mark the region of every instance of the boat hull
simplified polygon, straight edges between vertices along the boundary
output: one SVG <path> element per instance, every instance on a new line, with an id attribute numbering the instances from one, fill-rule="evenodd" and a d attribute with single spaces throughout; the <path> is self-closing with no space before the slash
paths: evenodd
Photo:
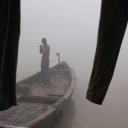
<path id="1" fill-rule="evenodd" d="M 70 68 L 66 62 L 63 62 L 55 66 L 50 69 L 50 83 L 49 85 L 45 85 L 42 81 L 42 77 L 41 72 L 39 72 L 17 83 L 17 97 L 18 105 L 0 113 L 0 127 L 9 128 L 13 127 L 42 128 L 51 128 L 57 121 L 58 123 L 60 119 L 63 114 L 62 113 L 63 108 L 66 103 L 70 98 L 75 88 L 76 83 L 76 79 L 74 71 L 72 68 Z"/>

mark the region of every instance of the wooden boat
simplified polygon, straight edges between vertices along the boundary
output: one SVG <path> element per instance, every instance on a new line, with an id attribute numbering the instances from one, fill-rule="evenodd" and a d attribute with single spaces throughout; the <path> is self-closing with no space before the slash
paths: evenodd
<path id="1" fill-rule="evenodd" d="M 52 125 L 56 122 L 54 121 L 59 119 L 62 113 L 62 109 L 64 105 L 70 98 L 72 94 L 75 87 L 76 81 L 75 74 L 72 68 L 69 67 L 66 62 L 61 62 L 61 63 L 55 66 L 50 69 L 50 84 L 48 85 L 44 84 L 43 85 L 41 72 L 39 72 L 28 78 L 21 81 L 17 83 L 17 99 L 18 105 L 14 106 L 7 110 L 3 111 L 0 112 L 0 128 L 52 128 Z"/>

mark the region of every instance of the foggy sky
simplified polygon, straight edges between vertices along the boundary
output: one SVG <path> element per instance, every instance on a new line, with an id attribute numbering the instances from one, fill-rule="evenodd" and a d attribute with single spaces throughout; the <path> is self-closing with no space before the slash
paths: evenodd
<path id="1" fill-rule="evenodd" d="M 100 1 L 96 0 L 95 3 L 93 0 L 87 1 L 89 0 L 53 0 L 55 1 L 49 0 L 37 0 L 39 1 L 31 0 L 22 0 L 21 3 L 21 35 L 20 39 L 19 56 L 19 63 L 18 67 L 21 69 L 25 69 L 27 67 L 28 72 L 30 71 L 31 73 L 31 67 L 29 71 L 29 67 L 33 66 L 33 72 L 34 72 L 40 68 L 40 61 L 39 46 L 41 42 L 40 41 L 42 37 L 46 37 L 50 46 L 51 46 L 51 52 L 50 56 L 51 60 L 50 64 L 51 66 L 57 63 L 57 59 L 55 53 L 60 51 L 61 55 L 61 61 L 65 60 L 70 62 L 68 63 L 75 63 L 72 61 L 82 61 L 83 55 L 84 55 L 85 60 L 87 59 L 91 51 L 89 49 L 90 47 L 95 49 L 96 41 L 97 26 L 98 24 L 100 5 Z M 28 63 L 28 61 L 29 61 L 34 63 Z M 88 49 L 88 52 L 85 51 Z M 34 62 L 32 61 L 35 60 Z"/>

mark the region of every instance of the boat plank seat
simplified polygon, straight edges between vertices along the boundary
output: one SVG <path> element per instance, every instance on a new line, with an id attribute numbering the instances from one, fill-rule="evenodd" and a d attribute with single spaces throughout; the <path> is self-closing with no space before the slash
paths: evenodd
<path id="1" fill-rule="evenodd" d="M 30 103 L 37 104 L 53 104 L 60 98 L 58 97 L 43 96 L 36 96 L 30 95 L 26 95 L 21 97 L 18 99 L 18 102 Z"/>
<path id="2" fill-rule="evenodd" d="M 41 104 L 41 105 L 37 103 L 30 103 L 22 102 L 18 102 L 18 105 L 0 113 L 0 122 L 2 125 L 3 121 L 8 123 L 5 124 L 12 125 L 12 124 L 15 125 L 21 125 L 26 123 L 32 120 L 37 117 L 43 113 L 45 113 L 48 108 L 48 105 L 44 104 Z"/>

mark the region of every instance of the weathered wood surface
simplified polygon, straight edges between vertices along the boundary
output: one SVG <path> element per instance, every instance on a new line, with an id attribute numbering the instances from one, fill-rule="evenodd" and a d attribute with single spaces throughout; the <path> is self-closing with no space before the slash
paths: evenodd
<path id="1" fill-rule="evenodd" d="M 0 123 L 4 121 L 5 123 L 6 121 L 6 124 L 14 125 L 15 127 L 15 125 L 22 126 L 22 125 L 27 123 L 28 122 L 44 113 L 48 108 L 48 106 L 44 104 L 40 105 L 41 104 L 38 104 L 34 103 L 36 104 L 29 103 L 19 102 L 17 107 L 14 107 L 6 111 L 0 113 Z"/>
<path id="2" fill-rule="evenodd" d="M 41 76 L 42 77 L 40 72 L 34 75 L 33 76 L 22 81 L 17 84 L 17 97 L 18 105 L 10 108 L 10 109 L 3 111 L 0 112 L 0 126 L 6 125 L 22 127 L 22 126 L 26 127 L 30 127 L 34 125 L 34 123 L 36 123 L 43 119 L 47 118 L 54 110 L 54 104 L 56 104 L 55 107 L 57 105 L 57 101 L 59 105 L 59 103 L 63 102 L 63 100 L 61 100 L 67 92 L 70 87 L 70 85 L 72 82 L 72 76 L 70 70 L 70 68 L 64 63 L 63 63 L 58 66 L 53 67 L 50 71 L 50 84 L 48 85 L 44 84 L 41 80 Z M 72 88 L 72 92 L 73 90 L 75 88 Z M 62 102 L 58 102 L 59 100 Z M 53 109 L 52 107 L 53 105 Z"/>

